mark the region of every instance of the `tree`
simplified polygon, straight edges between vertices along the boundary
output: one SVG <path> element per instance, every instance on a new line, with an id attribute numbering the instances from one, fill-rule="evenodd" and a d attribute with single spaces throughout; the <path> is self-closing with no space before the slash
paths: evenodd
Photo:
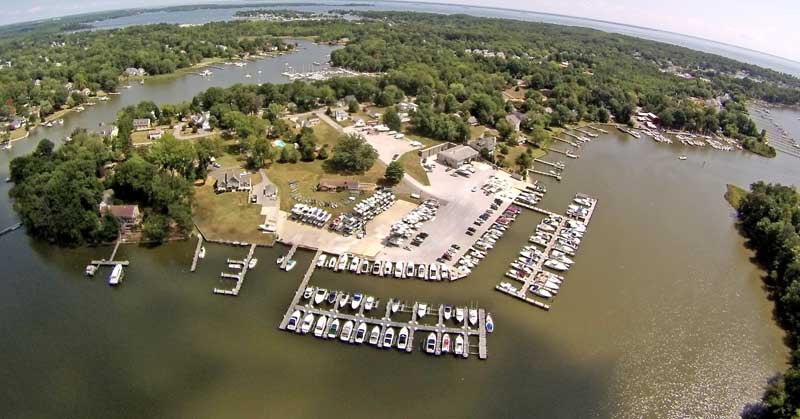
<path id="1" fill-rule="evenodd" d="M 348 112 L 351 113 L 355 113 L 359 111 L 359 104 L 357 100 L 353 99 L 351 99 L 348 103 Z"/>
<path id="2" fill-rule="evenodd" d="M 513 128 L 509 122 L 505 119 L 500 119 L 495 125 L 495 127 L 498 131 L 499 136 L 504 139 L 508 139 L 513 132 Z"/>
<path id="3" fill-rule="evenodd" d="M 267 160 L 271 159 L 273 153 L 270 141 L 263 137 L 250 136 L 245 141 L 245 145 L 247 152 L 247 164 L 250 169 L 258 169 L 263 168 L 266 164 Z"/>
<path id="4" fill-rule="evenodd" d="M 386 169 L 384 178 L 389 185 L 395 185 L 399 183 L 402 179 L 405 173 L 404 169 L 401 163 L 395 160 L 388 165 Z"/>
<path id="5" fill-rule="evenodd" d="M 383 123 L 392 130 L 400 131 L 401 127 L 401 119 L 394 107 L 389 107 L 386 111 L 383 116 Z"/>
<path id="6" fill-rule="evenodd" d="M 364 137 L 358 134 L 347 134 L 334 147 L 333 152 L 333 156 L 330 160 L 330 164 L 335 170 L 346 173 L 363 173 L 370 169 L 373 165 L 378 156 L 377 151 L 368 143 Z"/>
<path id="7" fill-rule="evenodd" d="M 155 213 L 147 216 L 143 224 L 143 232 L 146 239 L 156 243 L 161 243 L 169 236 L 169 220 L 165 215 Z"/>

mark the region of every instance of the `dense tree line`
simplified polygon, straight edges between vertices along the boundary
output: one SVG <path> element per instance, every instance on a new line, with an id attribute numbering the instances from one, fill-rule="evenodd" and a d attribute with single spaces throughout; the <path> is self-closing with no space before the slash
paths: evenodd
<path id="1" fill-rule="evenodd" d="M 758 261 L 767 271 L 765 282 L 775 306 L 775 315 L 779 324 L 787 333 L 786 341 L 793 352 L 789 369 L 769 383 L 764 395 L 762 405 L 749 408 L 743 416 L 752 419 L 759 418 L 782 419 L 797 418 L 800 411 L 800 353 L 798 349 L 800 337 L 800 195 L 794 187 L 759 182 L 752 185 L 750 191 L 741 202 L 738 213 L 741 224 L 741 230 L 755 250 Z"/>

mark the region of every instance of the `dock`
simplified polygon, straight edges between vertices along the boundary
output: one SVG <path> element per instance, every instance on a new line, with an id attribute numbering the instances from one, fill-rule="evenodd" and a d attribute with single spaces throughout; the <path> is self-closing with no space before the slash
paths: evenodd
<path id="1" fill-rule="evenodd" d="M 534 158 L 534 162 L 539 163 L 553 167 L 560 170 L 563 170 L 565 165 L 562 163 L 560 164 L 547 161 L 542 159 Z"/>
<path id="2" fill-rule="evenodd" d="M 557 137 L 553 137 L 554 140 L 562 142 L 577 148 L 581 147 L 580 146 L 579 144 L 568 140 Z"/>
<path id="3" fill-rule="evenodd" d="M 563 131 L 562 133 L 566 135 L 575 139 L 576 140 L 580 140 L 580 137 L 574 134 L 567 131 Z"/>
<path id="4" fill-rule="evenodd" d="M 289 260 L 293 257 L 296 252 L 298 248 L 298 245 L 294 244 L 291 248 L 285 257 L 280 266 L 281 270 L 285 270 Z M 316 262 L 316 258 L 315 257 L 314 262 Z M 320 255 L 317 255 L 317 259 L 318 257 Z"/>
<path id="5" fill-rule="evenodd" d="M 555 174 L 547 172 L 540 171 L 533 169 L 527 169 L 527 172 L 531 173 L 531 172 L 538 175 L 552 177 L 559 181 L 561 181 L 561 175 L 559 174 Z"/>
<path id="6" fill-rule="evenodd" d="M 607 134 L 608 134 L 608 131 L 598 127 L 592 125 L 588 125 L 587 128 L 590 128 L 602 133 Z"/>
<path id="7" fill-rule="evenodd" d="M 595 138 L 599 136 L 597 134 L 586 131 L 579 128 L 574 128 L 574 130 L 583 134 L 591 138 Z"/>
<path id="8" fill-rule="evenodd" d="M 580 157 L 568 151 L 564 151 L 556 149 L 551 148 L 547 150 L 550 151 L 565 155 L 565 156 L 576 159 Z"/>
<path id="9" fill-rule="evenodd" d="M 243 266 L 242 270 L 239 274 L 221 273 L 221 278 L 234 279 L 237 281 L 233 289 L 225 289 L 215 288 L 213 291 L 214 294 L 238 296 L 249 267 L 249 263 L 253 256 L 257 244 L 251 244 L 248 254 L 243 262 Z"/>
<path id="10" fill-rule="evenodd" d="M 295 307 L 298 303 L 316 267 L 316 262 L 321 254 L 323 253 L 322 250 L 317 250 L 308 269 L 305 274 L 293 297 L 292 301 L 287 310 L 279 325 L 279 330 L 285 330 L 289 319 Z"/>
<path id="11" fill-rule="evenodd" d="M 22 227 L 22 224 L 23 223 L 19 222 L 6 228 L 1 231 L 0 232 L 0 236 L 10 233 Z"/>
<path id="12" fill-rule="evenodd" d="M 89 265 L 94 265 L 98 267 L 103 266 L 114 266 L 116 265 L 129 266 L 129 261 L 125 260 L 115 260 L 116 255 L 121 244 L 121 239 L 118 239 L 112 251 L 112 253 L 108 260 L 104 259 L 98 260 L 91 260 Z"/>
<path id="13" fill-rule="evenodd" d="M 199 258 L 199 254 L 201 250 L 203 242 L 203 236 L 200 234 L 198 234 L 198 240 L 194 254 L 190 270 L 190 272 L 195 272 Z"/>

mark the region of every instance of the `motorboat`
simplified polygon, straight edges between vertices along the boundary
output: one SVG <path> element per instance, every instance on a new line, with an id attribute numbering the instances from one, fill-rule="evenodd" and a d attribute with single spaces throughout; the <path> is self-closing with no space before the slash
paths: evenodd
<path id="1" fill-rule="evenodd" d="M 314 299 L 314 303 L 318 305 L 322 303 L 325 299 L 327 297 L 328 293 L 327 289 L 322 288 L 318 288 L 315 294 Z"/>
<path id="2" fill-rule="evenodd" d="M 323 315 L 318 318 L 315 325 L 313 333 L 315 337 L 322 337 L 325 331 L 325 327 L 327 323 L 328 319 L 328 317 Z"/>
<path id="3" fill-rule="evenodd" d="M 327 337 L 332 339 L 336 338 L 339 332 L 339 326 L 340 322 L 339 319 L 333 319 L 333 320 L 328 327 Z"/>
<path id="4" fill-rule="evenodd" d="M 441 352 L 444 353 L 449 353 L 450 351 L 451 341 L 450 336 L 448 333 L 444 333 L 442 338 L 441 347 Z"/>
<path id="5" fill-rule="evenodd" d="M 375 261 L 372 266 L 372 274 L 375 275 L 379 275 L 382 271 L 383 262 Z"/>
<path id="6" fill-rule="evenodd" d="M 443 265 L 441 265 L 440 276 L 442 280 L 447 280 L 451 279 L 450 270 L 447 266 Z"/>
<path id="7" fill-rule="evenodd" d="M 367 311 L 373 310 L 372 309 L 375 303 L 375 298 L 372 296 L 367 296 L 364 303 L 364 310 Z"/>
<path id="8" fill-rule="evenodd" d="M 454 351 L 453 351 L 455 355 L 459 356 L 463 355 L 464 351 L 464 340 L 463 336 L 459 334 L 459 335 L 456 336 L 454 343 Z"/>
<path id="9" fill-rule="evenodd" d="M 328 293 L 326 300 L 328 303 L 333 304 L 335 303 L 338 295 L 338 292 L 335 290 L 333 290 Z"/>
<path id="10" fill-rule="evenodd" d="M 400 305 L 400 301 L 395 299 L 391 303 L 390 309 L 392 313 L 396 313 L 399 309 Z"/>
<path id="11" fill-rule="evenodd" d="M 426 340 L 425 347 L 425 349 L 426 353 L 431 354 L 435 353 L 436 345 L 437 341 L 435 332 L 430 332 Z"/>
<path id="12" fill-rule="evenodd" d="M 493 320 L 491 314 L 487 314 L 486 319 L 486 330 L 488 333 L 492 333 L 494 329 L 494 325 Z"/>
<path id="13" fill-rule="evenodd" d="M 427 274 L 428 270 L 426 264 L 419 264 L 417 270 L 417 277 L 421 279 L 427 279 Z"/>
<path id="14" fill-rule="evenodd" d="M 358 268 L 360 262 L 360 258 L 358 257 L 353 257 L 353 258 L 350 263 L 348 270 L 351 272 L 356 272 Z"/>
<path id="15" fill-rule="evenodd" d="M 391 327 L 387 327 L 385 332 L 383 336 L 382 347 L 387 349 L 391 347 L 393 345 L 394 341 L 394 329 Z"/>
<path id="16" fill-rule="evenodd" d="M 439 272 L 438 265 L 433 263 L 429 265 L 429 272 L 428 279 L 433 280 L 439 280 Z"/>
<path id="17" fill-rule="evenodd" d="M 365 260 L 362 260 L 358 270 L 357 273 L 360 274 L 365 274 L 369 272 L 370 267 L 370 263 L 368 260 L 364 259 Z"/>
<path id="18" fill-rule="evenodd" d="M 312 326 L 314 322 L 314 316 L 312 313 L 308 313 L 304 318 L 300 328 L 300 332 L 303 334 L 307 334 L 311 329 Z"/>
<path id="19" fill-rule="evenodd" d="M 397 346 L 397 348 L 401 350 L 405 350 L 407 349 L 409 333 L 409 329 L 407 327 L 403 327 L 400 331 L 398 335 Z"/>
<path id="20" fill-rule="evenodd" d="M 395 278 L 399 278 L 403 277 L 404 273 L 405 263 L 403 262 L 396 262 L 395 267 L 394 274 Z"/>
<path id="21" fill-rule="evenodd" d="M 474 308 L 470 308 L 468 311 L 468 317 L 469 323 L 473 326 L 477 324 L 478 320 L 478 310 Z"/>
<path id="22" fill-rule="evenodd" d="M 391 261 L 387 261 L 384 263 L 383 272 L 383 276 L 387 276 L 391 275 L 392 271 L 393 264 Z"/>
<path id="23" fill-rule="evenodd" d="M 444 318 L 445 320 L 449 320 L 452 316 L 452 306 L 448 305 L 445 305 L 443 311 Z"/>
<path id="24" fill-rule="evenodd" d="M 569 269 L 568 266 L 563 263 L 553 259 L 549 259 L 543 264 L 547 267 L 558 271 L 565 271 Z"/>
<path id="25" fill-rule="evenodd" d="M 109 285 L 114 286 L 118 285 L 122 280 L 124 276 L 124 272 L 122 264 L 116 264 L 113 269 L 109 277 Z"/>
<path id="26" fill-rule="evenodd" d="M 306 287 L 303 294 L 303 299 L 309 299 L 312 297 L 314 289 L 313 287 Z"/>
<path id="27" fill-rule="evenodd" d="M 553 294 L 549 291 L 537 285 L 533 285 L 530 287 L 530 291 L 534 294 L 541 297 L 546 298 L 552 298 Z"/>
<path id="28" fill-rule="evenodd" d="M 248 263 L 248 269 L 252 269 L 257 265 L 258 259 L 256 258 L 251 258 Z"/>
<path id="29" fill-rule="evenodd" d="M 287 325 L 287 329 L 292 331 L 296 330 L 299 319 L 300 319 L 301 313 L 299 310 L 295 310 L 291 315 L 288 321 Z"/>
<path id="30" fill-rule="evenodd" d="M 338 263 L 335 270 L 339 271 L 342 270 L 346 269 L 348 258 L 347 254 L 341 254 L 338 260 Z"/>
<path id="31" fill-rule="evenodd" d="M 417 308 L 417 318 L 422 318 L 426 315 L 428 307 L 429 306 L 425 303 L 418 303 Z"/>
<path id="32" fill-rule="evenodd" d="M 297 263 L 296 260 L 291 259 L 291 260 L 288 261 L 286 267 L 285 266 L 285 271 L 290 271 L 294 269 Z"/>
<path id="33" fill-rule="evenodd" d="M 687 160 L 687 156 L 683 155 L 682 154 L 679 158 L 679 160 L 684 161 L 682 160 Z"/>
<path id="34" fill-rule="evenodd" d="M 380 326 L 375 325 L 372 329 L 369 336 L 368 343 L 372 345 L 376 345 L 378 342 L 380 338 Z"/>
<path id="35" fill-rule="evenodd" d="M 337 263 L 337 259 L 335 256 L 331 256 L 328 260 L 326 264 L 326 267 L 330 269 L 331 269 L 335 268 Z"/>
<path id="36" fill-rule="evenodd" d="M 94 265 L 90 264 L 86 266 L 85 271 L 86 276 L 94 276 L 97 270 L 98 269 L 96 265 Z"/>
<path id="37" fill-rule="evenodd" d="M 354 293 L 351 300 L 351 309 L 356 310 L 357 310 L 363 299 L 363 295 L 360 293 Z"/>
<path id="38" fill-rule="evenodd" d="M 349 342 L 351 335 L 353 331 L 354 323 L 352 320 L 348 320 L 344 325 L 341 332 L 340 336 L 340 340 L 344 342 Z"/>
<path id="39" fill-rule="evenodd" d="M 339 308 L 343 308 L 346 307 L 349 302 L 350 297 L 349 295 L 345 293 L 339 300 L 338 304 Z"/>
<path id="40" fill-rule="evenodd" d="M 198 254 L 198 258 L 203 259 L 205 258 L 206 252 L 206 248 L 203 246 L 201 246 L 201 248 Z"/>
<path id="41" fill-rule="evenodd" d="M 319 256 L 316 266 L 318 267 L 322 267 L 325 265 L 326 261 L 326 255 L 323 254 Z"/>
<path id="42" fill-rule="evenodd" d="M 362 324 L 361 322 L 356 330 L 354 341 L 358 344 L 362 344 L 366 338 L 367 336 L 367 324 L 363 321 Z"/>
<path id="43" fill-rule="evenodd" d="M 279 256 L 281 257 L 277 258 L 276 263 L 279 265 L 281 265 L 285 259 L 285 256 Z"/>
<path id="44" fill-rule="evenodd" d="M 457 307 L 455 310 L 455 318 L 458 323 L 463 323 L 465 315 L 465 309 L 462 307 Z"/>
<path id="45" fill-rule="evenodd" d="M 405 276 L 408 278 L 412 278 L 415 277 L 416 269 L 415 271 L 415 266 L 413 263 L 409 262 L 406 265 L 406 272 Z"/>

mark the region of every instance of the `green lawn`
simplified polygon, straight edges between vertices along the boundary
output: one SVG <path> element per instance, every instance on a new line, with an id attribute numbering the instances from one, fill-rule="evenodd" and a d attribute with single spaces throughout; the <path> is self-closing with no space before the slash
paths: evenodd
<path id="1" fill-rule="evenodd" d="M 231 192 L 220 194 L 214 193 L 212 181 L 203 186 L 195 189 L 195 203 L 193 209 L 193 220 L 208 240 L 225 240 L 270 245 L 274 242 L 274 236 L 270 234 L 264 234 L 258 230 L 258 225 L 264 222 L 264 217 L 260 214 L 261 206 L 249 203 L 248 192 Z M 254 182 L 258 182 L 258 174 L 254 178 Z"/>
<path id="2" fill-rule="evenodd" d="M 339 140 L 344 135 L 333 127 L 321 120 L 313 129 L 316 139 L 318 145 L 322 146 L 327 144 L 331 149 Z"/>
<path id="3" fill-rule="evenodd" d="M 747 196 L 748 192 L 747 190 L 736 185 L 730 184 L 726 184 L 727 190 L 724 196 L 727 201 L 733 208 L 738 210 L 741 204 L 741 201 Z"/>
<path id="4" fill-rule="evenodd" d="M 415 149 L 402 155 L 398 160 L 403 167 L 405 174 L 410 176 L 424 185 L 430 185 L 430 182 L 427 173 L 421 165 L 419 154 Z"/>

